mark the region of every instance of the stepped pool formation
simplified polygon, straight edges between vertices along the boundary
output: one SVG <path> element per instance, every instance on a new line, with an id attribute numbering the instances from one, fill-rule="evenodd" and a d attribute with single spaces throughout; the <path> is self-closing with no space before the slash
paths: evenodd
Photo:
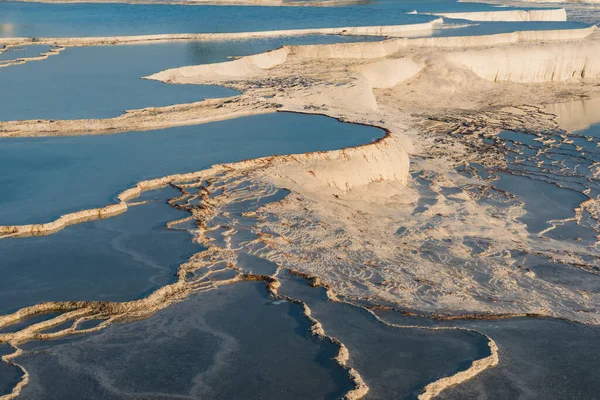
<path id="1" fill-rule="evenodd" d="M 600 91 L 600 6 L 591 2 L 407 0 L 339 1 L 335 0 L 45 1 L 0 2 L 0 399 L 434 399 L 596 399 L 600 317 Z"/>

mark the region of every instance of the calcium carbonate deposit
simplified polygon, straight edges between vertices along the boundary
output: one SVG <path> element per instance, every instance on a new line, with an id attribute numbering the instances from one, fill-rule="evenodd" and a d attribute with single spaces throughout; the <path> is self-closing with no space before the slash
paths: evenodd
<path id="1" fill-rule="evenodd" d="M 27 71 L 38 71 L 52 80 L 55 62 L 72 54 L 106 55 L 98 74 L 83 70 L 80 63 L 62 62 L 64 91 L 44 103 L 27 99 L 3 110 L 0 132 L 3 160 L 0 244 L 6 255 L 0 270 L 12 275 L 0 300 L 4 314 L 0 316 L 0 398 L 231 398 L 233 387 L 246 398 L 594 398 L 600 389 L 594 376 L 598 362 L 588 356 L 600 333 L 600 42 L 598 6 L 579 2 L 545 4 L 383 0 L 366 3 L 324 1 L 291 2 L 225 1 L 217 7 L 195 4 L 75 4 L 0 3 L 0 73 L 18 77 L 23 93 L 48 95 Z M 48 119 L 40 107 L 59 113 L 88 81 L 94 82 L 81 98 L 113 111 L 90 120 L 84 104 L 72 119 Z M 99 21 L 135 21 L 134 9 L 157 26 L 100 26 Z M 171 87 L 186 90 L 180 103 L 159 96 Z M 264 10 L 265 19 L 228 26 L 227 11 L 239 22 Z M 182 15 L 181 6 L 209 13 L 194 22 Z M 128 57 L 111 56 L 111 49 L 132 49 Z M 153 98 L 135 99 L 128 85 Z M 100 74 L 108 82 L 119 79 L 120 85 L 99 84 Z M 132 98 L 111 93 L 118 85 Z M 115 116 L 119 104 L 133 105 Z M 161 52 L 174 58 L 153 59 Z"/>

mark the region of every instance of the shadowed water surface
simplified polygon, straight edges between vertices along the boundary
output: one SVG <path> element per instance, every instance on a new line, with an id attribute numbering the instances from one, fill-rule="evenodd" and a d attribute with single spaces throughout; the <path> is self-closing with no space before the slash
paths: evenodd
<path id="1" fill-rule="evenodd" d="M 486 337 L 473 332 L 448 330 L 442 331 L 434 331 L 422 329 L 399 329 L 378 322 L 373 315 L 360 308 L 346 304 L 328 301 L 324 289 L 311 288 L 303 279 L 287 278 L 282 281 L 280 293 L 306 302 L 312 311 L 312 316 L 322 323 L 325 332 L 343 342 L 350 352 L 349 364 L 359 371 L 369 388 L 368 398 L 372 399 L 411 398 L 416 399 L 421 389 L 431 382 L 467 368 L 473 360 L 483 358 L 489 355 Z"/>
<path id="2" fill-rule="evenodd" d="M 597 378 L 597 372 L 600 367 L 600 359 L 596 356 L 600 350 L 600 328 L 549 319 L 524 318 L 490 321 L 460 321 L 443 323 L 419 318 L 409 318 L 396 312 L 378 311 L 377 313 L 386 321 L 399 324 L 421 323 L 436 326 L 456 326 L 472 328 L 484 332 L 495 340 L 499 348 L 500 361 L 498 366 L 485 371 L 474 378 L 441 394 L 439 399 L 543 399 L 595 399 L 600 391 L 600 382 Z"/>
<path id="3" fill-rule="evenodd" d="M 21 378 L 22 372 L 18 367 L 0 361 L 0 396 L 11 392 L 12 388 L 18 383 Z M 9 346 L 4 344 L 0 344 L 0 358 L 5 355 L 10 354 L 14 352 L 13 348 Z"/>
<path id="4" fill-rule="evenodd" d="M 101 301 L 124 301 L 138 298 L 157 288 L 175 280 L 174 274 L 179 264 L 187 260 L 191 254 L 203 250 L 200 246 L 193 243 L 188 232 L 164 228 L 166 222 L 187 216 L 187 212 L 179 211 L 166 204 L 166 199 L 178 193 L 172 189 L 164 189 L 155 194 L 162 200 L 130 208 L 126 213 L 113 218 L 76 225 L 49 236 L 0 240 L 0 275 L 4 277 L 0 282 L 0 316 L 20 308 L 47 301 L 96 300 Z M 25 326 L 39 321 L 33 319 L 24 322 Z M 15 330 L 19 326 L 11 326 L 9 330 Z"/>
<path id="5" fill-rule="evenodd" d="M 24 346 L 29 350 L 50 350 L 18 358 L 33 377 L 22 395 L 29 399 L 117 399 L 135 395 L 148 399 L 163 399 L 186 395 L 193 398 L 230 399 L 338 399 L 352 386 L 345 372 L 330 359 L 337 353 L 337 346 L 314 338 L 309 333 L 310 326 L 298 305 L 287 303 L 272 303 L 262 282 L 243 282 L 192 296 L 183 302 L 177 303 L 145 320 L 112 326 L 100 333 L 53 342 L 30 343 Z"/>

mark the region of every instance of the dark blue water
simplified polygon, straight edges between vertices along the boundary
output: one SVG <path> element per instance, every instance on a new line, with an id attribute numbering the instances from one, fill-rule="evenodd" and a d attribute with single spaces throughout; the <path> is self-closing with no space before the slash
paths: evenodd
<path id="1" fill-rule="evenodd" d="M 284 276 L 281 280 L 280 293 L 305 302 L 311 310 L 311 315 L 321 323 L 325 332 L 344 343 L 350 354 L 349 366 L 358 370 L 369 388 L 368 399 L 417 399 L 418 393 L 429 382 L 465 369 L 474 360 L 486 357 L 489 353 L 486 339 L 481 335 L 464 331 L 438 331 L 418 329 L 400 329 L 382 324 L 375 319 L 373 315 L 363 309 L 339 302 L 329 301 L 324 289 L 310 287 L 306 281 Z"/>
<path id="2" fill-rule="evenodd" d="M 488 369 L 469 380 L 442 392 L 438 398 L 446 400 L 483 399 L 596 399 L 600 390 L 600 382 L 597 377 L 600 360 L 597 356 L 600 346 L 600 327 L 576 324 L 565 321 L 542 318 L 517 318 L 501 320 L 475 321 L 469 320 L 445 322 L 409 317 L 393 311 L 375 311 L 387 322 L 403 325 L 414 324 L 427 324 L 433 326 L 451 326 L 475 329 L 488 335 L 495 341 L 499 348 L 499 363 L 496 367 Z"/>
<path id="3" fill-rule="evenodd" d="M 115 135 L 46 138 L 0 139 L 0 225 L 49 222 L 62 214 L 88 208 L 103 206 L 114 201 L 117 194 L 142 180 L 168 175 L 202 170 L 214 164 L 271 155 L 335 149 L 365 143 L 383 135 L 377 128 L 341 123 L 327 117 L 284 113 L 275 113 L 234 119 L 195 126 L 178 127 L 153 131 L 133 132 Z"/>

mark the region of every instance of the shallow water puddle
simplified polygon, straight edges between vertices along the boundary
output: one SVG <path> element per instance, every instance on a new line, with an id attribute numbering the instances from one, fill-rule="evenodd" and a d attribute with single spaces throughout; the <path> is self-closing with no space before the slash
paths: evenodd
<path id="1" fill-rule="evenodd" d="M 572 132 L 577 132 L 585 130 L 595 124 L 600 123 L 600 97 L 594 97 L 590 98 L 584 98 L 569 102 L 550 104 L 545 107 L 546 112 L 557 115 L 562 129 Z"/>
<path id="2" fill-rule="evenodd" d="M 527 224 L 528 230 L 532 233 L 538 233 L 551 226 L 549 221 L 554 220 L 560 220 L 575 217 L 574 209 L 580 205 L 587 197 L 577 192 L 564 189 L 540 180 L 533 180 L 525 176 L 519 176 L 501 173 L 498 180 L 492 184 L 497 188 L 514 194 L 524 202 L 524 207 L 527 212 L 521 219 Z"/>

